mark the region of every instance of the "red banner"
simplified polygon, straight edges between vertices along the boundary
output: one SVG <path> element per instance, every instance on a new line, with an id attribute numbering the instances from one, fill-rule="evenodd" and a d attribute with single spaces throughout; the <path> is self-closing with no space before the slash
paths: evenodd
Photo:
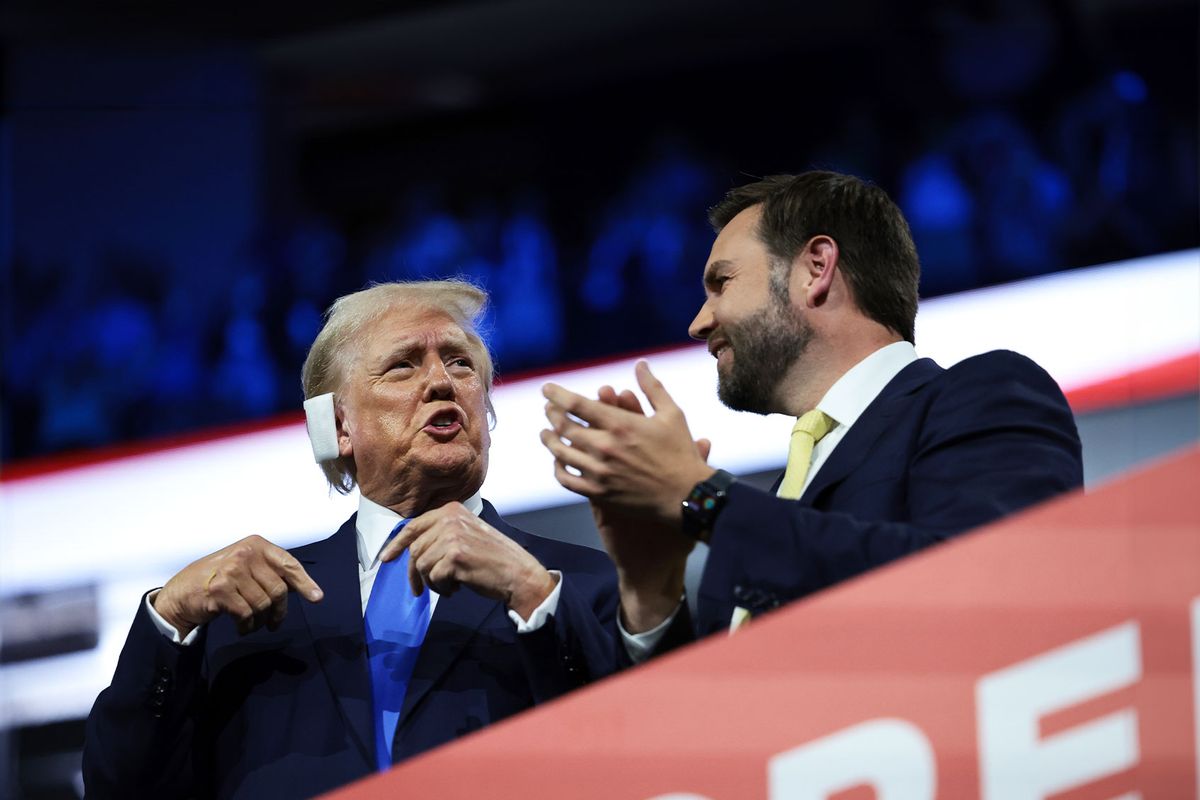
<path id="1" fill-rule="evenodd" d="M 1096 491 L 1074 494 L 920 554 L 759 619 L 732 637 L 715 637 L 454 743 L 336 793 L 338 800 L 400 795 L 439 798 L 573 798 L 661 800 L 981 798 L 989 800 L 1116 798 L 1150 800 L 1197 796 L 1200 644 L 1200 450 L 1194 450 Z"/>

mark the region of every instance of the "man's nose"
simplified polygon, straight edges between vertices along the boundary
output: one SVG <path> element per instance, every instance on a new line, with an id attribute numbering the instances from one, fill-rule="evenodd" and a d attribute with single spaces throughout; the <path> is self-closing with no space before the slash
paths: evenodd
<path id="1" fill-rule="evenodd" d="M 426 371 L 426 379 L 424 397 L 426 401 L 452 398 L 454 394 L 453 382 L 445 365 L 440 359 L 434 359 Z"/>
<path id="2" fill-rule="evenodd" d="M 705 340 L 714 327 L 714 318 L 707 300 L 706 300 L 689 326 L 688 331 L 690 337 L 699 340 Z"/>

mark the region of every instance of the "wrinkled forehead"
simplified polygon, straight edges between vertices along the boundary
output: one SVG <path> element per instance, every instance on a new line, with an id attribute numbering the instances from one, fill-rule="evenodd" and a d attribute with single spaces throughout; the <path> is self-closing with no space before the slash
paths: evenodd
<path id="1" fill-rule="evenodd" d="M 415 352 L 428 350 L 461 349 L 484 358 L 484 346 L 478 336 L 473 336 L 447 311 L 433 307 L 415 307 L 407 305 L 390 307 L 366 320 L 350 336 L 343 353 L 343 365 L 351 368 L 385 358 L 400 352 Z"/>

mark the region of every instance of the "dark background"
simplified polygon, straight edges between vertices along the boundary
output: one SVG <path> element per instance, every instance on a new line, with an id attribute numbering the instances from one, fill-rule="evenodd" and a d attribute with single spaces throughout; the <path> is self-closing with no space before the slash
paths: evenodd
<path id="1" fill-rule="evenodd" d="M 3 294 L 3 463 L 271 417 L 299 407 L 299 365 L 329 301 L 372 280 L 463 274 L 488 286 L 496 302 L 489 322 L 500 375 L 681 342 L 700 297 L 699 274 L 711 240 L 703 213 L 726 189 L 762 174 L 822 167 L 854 172 L 888 188 L 910 218 L 923 260 L 925 296 L 1197 244 L 1196 8 L 1194 2 L 1062 1 L 808 4 L 665 0 L 650 3 L 454 2 L 275 5 L 10 2 L 3 7 L 2 234 Z"/>
<path id="2" fill-rule="evenodd" d="M 923 264 L 924 297 L 1116 260 L 1198 246 L 1196 6 L 1183 0 L 1020 0 L 1016 2 L 762 3 L 727 0 L 584 3 L 550 2 L 344 2 L 311 7 L 288 4 L 61 3 L 12 0 L 0 6 L 0 456 L 0 471 L 38 459 L 294 414 L 300 405 L 299 365 L 329 302 L 374 280 L 463 274 L 487 286 L 496 301 L 488 324 L 501 376 L 682 342 L 701 295 L 699 278 L 712 238 L 703 214 L 726 190 L 760 175 L 820 167 L 858 173 L 892 192 L 912 224 Z M 77 797 L 81 720 L 58 720 L 12 730 L 0 721 L 0 796 Z"/>

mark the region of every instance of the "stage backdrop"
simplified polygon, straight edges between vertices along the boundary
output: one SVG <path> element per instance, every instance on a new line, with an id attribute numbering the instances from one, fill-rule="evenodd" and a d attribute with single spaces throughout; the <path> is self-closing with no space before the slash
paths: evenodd
<path id="1" fill-rule="evenodd" d="M 741 800 L 745 798 L 923 799 L 927 798 L 1172 800 L 1197 796 L 1200 639 L 1200 453 L 1197 448 L 1091 493 L 1076 493 L 763 617 L 732 637 L 718 636 L 484 731 L 336 793 L 337 800 L 358 800 L 386 794 L 448 798 L 500 797 L 617 800 Z"/>

